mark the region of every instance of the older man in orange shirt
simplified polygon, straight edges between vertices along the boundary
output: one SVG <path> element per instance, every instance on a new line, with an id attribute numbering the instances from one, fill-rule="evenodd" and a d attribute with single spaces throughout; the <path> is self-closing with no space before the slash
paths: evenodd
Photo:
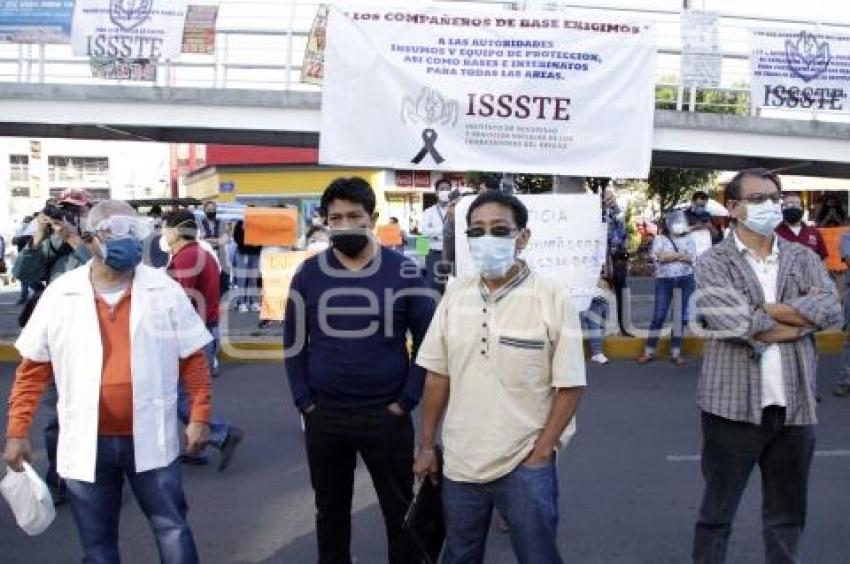
<path id="1" fill-rule="evenodd" d="M 32 457 L 28 434 L 38 402 L 52 376 L 57 386 L 60 427 L 57 463 L 59 475 L 65 480 L 86 563 L 119 563 L 118 538 L 122 485 L 126 477 L 154 532 L 162 563 L 198 563 L 197 551 L 189 525 L 178 457 L 180 447 L 177 412 L 178 385 L 183 385 L 192 400 L 192 416 L 185 433 L 189 451 L 198 452 L 207 441 L 210 406 L 209 370 L 202 348 L 212 339 L 181 287 L 162 272 L 140 264 L 145 225 L 126 203 L 107 200 L 91 210 L 84 239 L 94 258 L 90 263 L 57 278 L 45 291 L 15 346 L 23 358 L 12 389 L 4 459 L 12 471 L 22 471 L 22 462 Z"/>

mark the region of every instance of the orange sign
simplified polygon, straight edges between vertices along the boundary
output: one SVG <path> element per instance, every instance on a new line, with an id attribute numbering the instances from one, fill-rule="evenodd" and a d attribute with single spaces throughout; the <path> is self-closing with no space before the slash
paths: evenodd
<path id="1" fill-rule="evenodd" d="M 850 227 L 836 227 L 832 228 L 818 228 L 824 240 L 828 254 L 825 263 L 827 270 L 834 272 L 843 272 L 848 269 L 841 257 L 840 246 L 841 237 L 850 230 Z"/>
<path id="2" fill-rule="evenodd" d="M 393 224 L 386 225 L 378 226 L 377 231 L 378 238 L 382 246 L 399 246 L 403 244 L 403 239 L 401 230 L 399 225 Z"/>
<path id="3" fill-rule="evenodd" d="M 264 246 L 294 246 L 297 240 L 298 224 L 298 211 L 293 209 L 273 208 L 246 208 L 244 221 L 245 237 L 245 243 L 249 245 Z"/>
<path id="4" fill-rule="evenodd" d="M 291 251 L 293 252 L 270 253 L 262 256 L 260 265 L 263 283 L 260 319 L 274 321 L 283 321 L 285 305 L 292 279 L 296 271 L 303 261 L 309 256 L 307 252 L 301 251 Z"/>

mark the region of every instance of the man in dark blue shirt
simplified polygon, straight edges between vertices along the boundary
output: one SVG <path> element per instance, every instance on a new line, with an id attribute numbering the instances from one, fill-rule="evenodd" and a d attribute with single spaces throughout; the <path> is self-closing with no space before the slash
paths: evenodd
<path id="1" fill-rule="evenodd" d="M 427 287 L 416 264 L 376 243 L 371 233 L 377 220 L 375 194 L 367 182 L 359 178 L 335 179 L 322 196 L 320 208 L 330 230 L 331 248 L 307 260 L 293 278 L 286 306 L 284 325 L 285 368 L 295 403 L 304 416 L 307 454 L 311 480 L 315 494 L 319 563 L 350 563 L 351 507 L 356 456 L 359 451 L 372 477 L 386 525 L 390 564 L 418 562 L 410 541 L 404 537 L 402 522 L 412 496 L 413 479 L 414 431 L 410 414 L 420 399 L 426 372 L 411 362 L 427 330 L 439 295 Z M 408 351 L 407 334 L 412 335 L 412 352 Z"/>

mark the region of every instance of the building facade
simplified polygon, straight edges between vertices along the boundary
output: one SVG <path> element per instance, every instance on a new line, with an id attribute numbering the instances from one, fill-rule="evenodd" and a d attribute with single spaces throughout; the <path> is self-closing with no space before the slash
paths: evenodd
<path id="1" fill-rule="evenodd" d="M 82 188 L 90 191 L 96 199 L 133 199 L 169 197 L 170 193 L 169 176 L 170 158 L 169 145 L 160 143 L 34 138 L 8 138 L 0 138 L 0 227 L 4 232 L 23 217 L 43 208 L 47 199 L 58 195 L 67 188 Z"/>

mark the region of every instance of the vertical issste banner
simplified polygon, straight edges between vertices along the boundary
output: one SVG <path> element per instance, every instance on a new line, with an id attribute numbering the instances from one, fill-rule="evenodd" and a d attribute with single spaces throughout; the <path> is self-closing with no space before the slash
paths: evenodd
<path id="1" fill-rule="evenodd" d="M 654 107 L 655 43 L 650 26 L 628 21 L 592 21 L 557 12 L 447 12 L 434 9 L 357 8 L 346 12 L 331 6 L 328 18 L 319 161 L 326 164 L 372 166 L 403 169 L 476 170 L 585 176 L 647 177 L 650 165 Z"/>

